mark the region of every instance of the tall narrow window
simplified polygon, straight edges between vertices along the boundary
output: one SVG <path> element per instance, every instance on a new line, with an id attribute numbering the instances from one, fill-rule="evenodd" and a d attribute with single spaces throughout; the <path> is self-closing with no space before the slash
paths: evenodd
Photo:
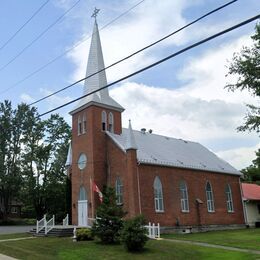
<path id="1" fill-rule="evenodd" d="M 232 193 L 231 188 L 229 184 L 227 184 L 225 189 L 227 204 L 227 211 L 230 212 L 234 212 L 233 202 L 232 197 Z"/>
<path id="2" fill-rule="evenodd" d="M 164 211 L 163 198 L 162 185 L 160 180 L 158 176 L 155 177 L 157 178 L 155 178 L 153 186 L 154 190 L 154 195 L 155 211 L 158 212 L 162 212 Z"/>
<path id="3" fill-rule="evenodd" d="M 108 128 L 109 132 L 112 132 L 113 134 L 114 130 L 114 119 L 113 114 L 111 111 L 109 114 L 109 121 Z"/>
<path id="4" fill-rule="evenodd" d="M 123 185 L 121 179 L 118 177 L 117 177 L 115 185 L 116 197 L 116 201 L 117 205 L 119 205 L 123 204 Z"/>
<path id="5" fill-rule="evenodd" d="M 214 205 L 214 201 L 212 188 L 210 183 L 208 182 L 207 181 L 206 188 L 206 192 L 207 204 L 208 212 L 214 212 L 215 210 Z"/>
<path id="6" fill-rule="evenodd" d="M 102 130 L 104 131 L 108 130 L 106 129 L 107 127 L 106 128 L 107 121 L 107 115 L 105 111 L 102 111 Z"/>
<path id="7" fill-rule="evenodd" d="M 87 129 L 87 123 L 86 119 L 86 115 L 84 112 L 83 117 L 83 133 L 86 133 Z"/>
<path id="8" fill-rule="evenodd" d="M 180 183 L 180 187 L 181 201 L 181 208 L 182 212 L 189 212 L 189 206 L 188 195 L 187 186 L 185 181 L 181 181 Z"/>
<path id="9" fill-rule="evenodd" d="M 81 135 L 82 133 L 82 124 L 81 117 L 79 114 L 78 119 L 78 135 Z"/>
<path id="10" fill-rule="evenodd" d="M 87 200 L 87 197 L 85 188 L 82 186 L 80 188 L 79 195 L 79 199 L 80 201 L 85 200 Z"/>

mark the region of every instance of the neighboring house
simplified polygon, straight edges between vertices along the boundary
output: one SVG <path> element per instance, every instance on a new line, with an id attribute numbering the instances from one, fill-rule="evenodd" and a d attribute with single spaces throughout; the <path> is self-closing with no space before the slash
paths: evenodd
<path id="1" fill-rule="evenodd" d="M 23 204 L 18 200 L 17 199 L 13 199 L 9 205 L 9 212 L 8 217 L 12 217 L 17 218 L 21 217 L 21 208 Z M 3 202 L 1 196 L 0 199 L 0 220 L 3 216 Z"/>
<path id="2" fill-rule="evenodd" d="M 242 190 L 244 206 L 246 224 L 252 227 L 257 226 L 255 227 L 260 227 L 260 186 L 256 184 L 242 183 Z"/>
<path id="3" fill-rule="evenodd" d="M 95 217 L 97 207 L 100 203 L 97 194 L 93 192 L 93 181 L 101 190 L 105 184 L 116 188 L 117 204 L 122 206 L 127 213 L 127 218 L 142 214 L 146 217 L 147 221 L 158 223 L 165 227 L 174 228 L 178 227 L 207 228 L 223 228 L 238 227 L 244 225 L 244 219 L 240 185 L 240 177 L 241 173 L 200 144 L 195 142 L 158 135 L 144 129 L 140 131 L 133 130 L 129 120 L 129 128 L 122 128 L 121 117 L 124 108 L 109 96 L 108 89 L 103 89 L 82 99 L 70 113 L 72 117 L 72 138 L 66 164 L 71 177 L 72 187 L 72 225 L 86 226 L 89 218 Z M 104 68 L 104 64 L 97 22 L 95 21 L 90 48 L 86 75 L 88 76 Z M 85 80 L 84 95 L 107 85 L 105 70 Z"/>

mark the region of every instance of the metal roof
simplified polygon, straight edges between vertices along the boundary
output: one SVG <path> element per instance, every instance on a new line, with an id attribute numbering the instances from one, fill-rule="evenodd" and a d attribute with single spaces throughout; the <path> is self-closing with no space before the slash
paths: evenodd
<path id="1" fill-rule="evenodd" d="M 256 184 L 244 183 L 242 183 L 242 187 L 243 199 L 250 200 L 259 200 L 260 202 L 260 186 Z"/>
<path id="2" fill-rule="evenodd" d="M 182 168 L 186 168 L 207 171 L 231 174 L 234 175 L 240 175 L 242 174 L 228 163 L 218 157 L 212 152 L 200 144 L 199 143 L 158 135 L 151 133 L 127 129 L 123 128 L 122 134 L 118 135 L 108 132 L 107 135 L 125 152 L 127 148 L 127 138 L 129 134 L 128 132 L 132 130 L 137 147 L 137 158 L 140 163 L 147 164 L 161 165 L 166 166 Z"/>

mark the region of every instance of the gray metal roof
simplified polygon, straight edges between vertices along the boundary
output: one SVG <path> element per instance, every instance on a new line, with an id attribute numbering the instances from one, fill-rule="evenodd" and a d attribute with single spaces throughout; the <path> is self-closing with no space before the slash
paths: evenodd
<path id="1" fill-rule="evenodd" d="M 215 155 L 215 154 L 200 144 L 199 143 L 153 134 L 147 133 L 143 133 L 140 131 L 132 130 L 137 147 L 137 158 L 140 163 L 146 164 L 150 164 L 167 166 L 200 170 L 232 174 L 235 175 L 240 175 L 242 174 L 229 164 Z M 118 135 L 107 132 L 107 135 L 125 152 L 127 148 L 127 137 L 130 130 L 124 128 L 121 135 Z"/>

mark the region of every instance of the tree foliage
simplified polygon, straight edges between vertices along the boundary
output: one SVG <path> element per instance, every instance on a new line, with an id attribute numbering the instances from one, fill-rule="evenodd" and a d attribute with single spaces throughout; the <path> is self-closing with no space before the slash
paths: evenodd
<path id="1" fill-rule="evenodd" d="M 60 211 L 60 217 L 64 217 L 66 213 L 66 185 L 67 179 L 65 167 L 65 163 L 71 131 L 70 128 L 63 118 L 56 114 L 45 120 L 39 118 L 36 108 L 23 104 L 19 105 L 16 109 L 12 109 L 11 102 L 6 101 L 0 104 L 0 199 L 4 202 L 2 208 L 4 216 L 8 214 L 9 206 L 13 198 L 17 198 L 24 203 L 25 208 L 30 210 L 40 219 L 44 213 L 54 214 Z"/>
<path id="2" fill-rule="evenodd" d="M 243 47 L 240 53 L 234 53 L 232 62 L 229 67 L 228 75 L 234 75 L 238 77 L 235 83 L 231 83 L 226 86 L 230 91 L 241 90 L 239 91 L 247 90 L 254 96 L 258 98 L 260 97 L 260 24 L 257 24 L 255 30 L 255 34 L 251 37 L 253 41 L 253 45 L 250 47 Z M 247 131 L 245 130 L 260 132 L 260 107 L 252 104 L 247 104 L 248 109 L 247 113 L 245 117 L 245 124 L 237 128 L 240 131 Z"/>
<path id="3" fill-rule="evenodd" d="M 257 158 L 253 160 L 251 165 L 248 167 L 240 171 L 244 174 L 244 180 L 248 182 L 255 182 L 259 184 L 260 184 L 260 149 L 258 149 L 258 151 L 256 153 Z"/>
<path id="4" fill-rule="evenodd" d="M 103 242 L 109 244 L 119 241 L 120 231 L 123 225 L 123 221 L 122 219 L 125 214 L 121 206 L 116 204 L 116 195 L 114 189 L 110 187 L 106 187 L 103 193 L 103 201 L 97 209 L 97 217 L 96 221 L 93 226 L 92 229 L 93 234 L 99 238 Z"/>

